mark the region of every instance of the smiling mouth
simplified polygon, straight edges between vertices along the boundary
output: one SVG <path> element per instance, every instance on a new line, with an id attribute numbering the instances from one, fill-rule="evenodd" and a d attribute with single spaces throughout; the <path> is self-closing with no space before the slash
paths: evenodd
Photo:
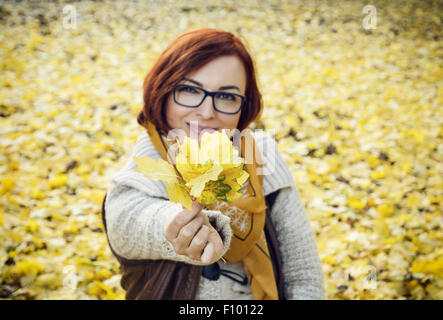
<path id="1" fill-rule="evenodd" d="M 216 128 L 206 127 L 202 127 L 195 125 L 194 125 L 191 127 L 190 123 L 186 123 L 191 132 L 195 132 L 199 134 L 201 134 L 204 129 L 206 133 L 207 132 L 213 133 L 211 132 L 216 131 L 218 130 Z"/>

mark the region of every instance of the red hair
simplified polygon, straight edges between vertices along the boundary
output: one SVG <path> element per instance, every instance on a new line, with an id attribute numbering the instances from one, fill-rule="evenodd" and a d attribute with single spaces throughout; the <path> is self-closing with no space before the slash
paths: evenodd
<path id="1" fill-rule="evenodd" d="M 246 71 L 246 87 L 245 91 L 246 101 L 241 113 L 237 128 L 241 131 L 249 126 L 251 122 L 258 120 L 262 111 L 262 97 L 257 85 L 254 63 L 246 48 L 240 40 L 231 33 L 211 28 L 204 28 L 186 32 L 177 38 L 165 49 L 144 79 L 143 88 L 143 97 L 144 105 L 137 117 L 137 122 L 147 129 L 147 121 L 153 123 L 160 132 L 166 135 L 170 129 L 166 120 L 166 101 L 173 88 L 182 78 L 220 56 L 236 55 L 242 62 Z"/>

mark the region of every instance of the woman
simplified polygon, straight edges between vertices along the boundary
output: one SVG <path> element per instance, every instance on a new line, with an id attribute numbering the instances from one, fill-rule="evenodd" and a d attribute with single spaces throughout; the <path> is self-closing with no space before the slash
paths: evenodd
<path id="1" fill-rule="evenodd" d="M 113 185 L 109 188 L 103 203 L 103 218 L 111 250 L 120 262 L 122 271 L 122 286 L 127 292 L 126 299 L 324 299 L 323 275 L 314 236 L 291 174 L 273 138 L 244 130 L 262 113 L 262 98 L 257 86 L 253 62 L 248 52 L 239 39 L 229 32 L 206 28 L 191 31 L 181 35 L 168 46 L 146 77 L 144 83 L 144 106 L 138 116 L 138 123 L 146 129 L 138 139 L 132 156 L 125 167 L 113 177 Z M 252 163 L 244 165 L 250 177 L 243 187 L 245 195 L 231 203 L 217 201 L 205 207 L 194 200 L 192 211 L 188 211 L 179 204 L 170 201 L 164 182 L 151 180 L 135 170 L 136 165 L 132 157 L 166 158 L 176 136 L 201 137 L 203 130 L 226 130 L 244 158 L 249 147 L 260 150 L 254 153 Z M 238 131 L 251 139 L 236 139 Z"/>

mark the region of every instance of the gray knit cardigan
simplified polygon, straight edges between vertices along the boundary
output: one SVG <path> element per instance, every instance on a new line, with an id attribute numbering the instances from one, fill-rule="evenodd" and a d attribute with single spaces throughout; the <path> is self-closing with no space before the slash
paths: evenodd
<path id="1" fill-rule="evenodd" d="M 138 136 L 133 153 L 124 167 L 112 177 L 111 185 L 108 189 L 105 205 L 109 242 L 115 252 L 126 259 L 165 259 L 201 265 L 201 262 L 176 253 L 164 235 L 164 231 L 175 215 L 183 209 L 182 205 L 169 201 L 165 182 L 152 180 L 134 170 L 136 166 L 133 157 L 149 156 L 154 159 L 161 157 L 145 131 Z M 264 196 L 279 190 L 277 197 L 271 211 L 271 220 L 276 231 L 281 253 L 286 297 L 290 299 L 325 299 L 324 277 L 314 235 L 291 173 L 287 164 L 280 153 L 275 139 L 262 132 L 253 134 L 257 146 L 260 151 L 263 162 L 263 190 Z M 250 285 L 242 286 L 227 278 L 222 276 L 216 281 L 201 277 L 196 299 L 252 299 Z M 232 234 L 230 223 L 241 223 L 241 221 L 231 221 L 229 215 L 220 211 L 203 209 L 218 231 L 223 234 L 224 243 L 222 255 L 228 250 Z M 241 262 L 234 264 L 224 264 L 219 260 L 221 268 L 244 274 L 245 270 Z"/>

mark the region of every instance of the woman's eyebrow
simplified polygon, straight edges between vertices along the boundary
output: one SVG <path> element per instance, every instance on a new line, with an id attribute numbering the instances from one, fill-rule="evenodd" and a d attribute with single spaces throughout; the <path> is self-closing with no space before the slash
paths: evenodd
<path id="1" fill-rule="evenodd" d="M 236 86 L 230 85 L 232 86 L 222 86 L 218 89 L 221 90 L 223 90 L 234 89 L 240 92 L 239 88 Z M 204 86 L 200 83 L 194 80 L 188 78 L 184 78 L 182 79 L 193 83 L 201 87 L 203 87 Z"/>

